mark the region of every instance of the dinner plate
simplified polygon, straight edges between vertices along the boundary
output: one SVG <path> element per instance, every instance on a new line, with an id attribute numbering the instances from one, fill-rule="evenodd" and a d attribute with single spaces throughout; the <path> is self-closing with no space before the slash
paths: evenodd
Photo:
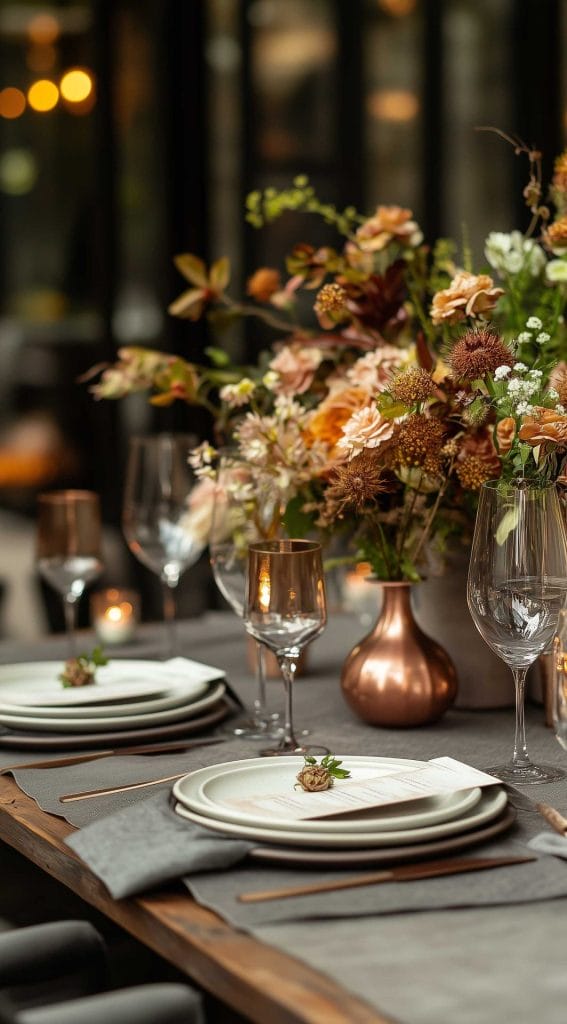
<path id="1" fill-rule="evenodd" d="M 63 668 L 63 661 L 17 664 L 0 666 L 0 714 L 41 718 L 84 717 L 111 717 L 165 710 L 189 703 L 205 694 L 210 684 L 221 680 L 225 674 L 221 670 L 187 659 L 172 659 L 171 663 L 146 660 L 116 659 L 97 669 L 95 686 L 63 688 L 57 677 Z"/>
<path id="2" fill-rule="evenodd" d="M 304 832 L 245 826 L 212 818 L 190 810 L 184 804 L 182 816 L 197 824 L 214 831 L 260 842 L 283 845 L 341 849 L 383 847 L 424 842 L 429 840 L 438 839 L 477 828 L 500 815 L 507 804 L 507 794 L 501 786 L 492 786 L 483 792 L 479 803 L 457 819 L 427 826 L 390 832 L 380 830 L 343 834 L 332 834 L 317 832 Z"/>
<path id="3" fill-rule="evenodd" d="M 233 712 L 233 708 L 226 698 L 221 698 L 218 704 L 204 714 L 197 717 L 168 725 L 104 732 L 76 734 L 46 733 L 37 733 L 7 730 L 0 734 L 0 750 L 7 749 L 45 751 L 73 751 L 92 750 L 157 742 L 161 740 L 182 738 L 210 730 L 225 719 Z"/>
<path id="4" fill-rule="evenodd" d="M 391 807 L 371 808 L 332 819 L 299 820 L 285 817 L 284 811 L 249 812 L 235 806 L 232 801 L 267 795 L 287 795 L 293 791 L 297 773 L 304 765 L 303 757 L 288 757 L 273 761 L 259 758 L 213 766 L 194 771 L 176 784 L 174 796 L 191 810 L 214 818 L 239 824 L 304 832 L 351 833 L 377 830 L 390 831 L 411 827 L 420 827 L 458 817 L 480 801 L 482 791 L 478 787 L 453 793 L 414 800 Z M 406 759 L 337 755 L 351 772 L 351 781 L 361 781 L 424 766 L 424 762 Z M 338 779 L 333 786 L 338 790 L 343 783 Z M 296 793 L 308 802 L 309 794 Z"/>
<path id="5" fill-rule="evenodd" d="M 225 692 L 225 683 L 219 682 L 212 685 L 204 696 L 187 704 L 163 711 L 140 713 L 132 715 L 121 715 L 92 718 L 79 717 L 73 718 L 37 718 L 30 715 L 22 716 L 0 714 L 0 724 L 12 728 L 18 728 L 35 732 L 64 732 L 77 733 L 103 731 L 109 731 L 147 726 L 156 726 L 194 717 L 218 702 Z"/>
<path id="6" fill-rule="evenodd" d="M 379 849 L 345 850 L 321 850 L 261 845 L 252 849 L 248 856 L 258 861 L 294 867 L 311 867 L 315 868 L 352 867 L 360 865 L 384 865 L 421 860 L 442 855 L 454 853 L 488 841 L 509 830 L 515 821 L 516 812 L 508 805 L 504 812 L 497 819 L 470 832 L 424 843 Z"/>

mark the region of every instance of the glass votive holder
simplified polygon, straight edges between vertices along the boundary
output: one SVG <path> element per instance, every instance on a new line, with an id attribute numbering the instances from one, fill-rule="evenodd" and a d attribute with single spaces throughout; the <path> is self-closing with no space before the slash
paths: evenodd
<path id="1" fill-rule="evenodd" d="M 139 594 L 135 591 L 123 588 L 108 588 L 92 593 L 90 601 L 91 621 L 100 642 L 108 645 L 125 643 L 133 638 L 135 634 L 140 612 L 140 601 Z"/>

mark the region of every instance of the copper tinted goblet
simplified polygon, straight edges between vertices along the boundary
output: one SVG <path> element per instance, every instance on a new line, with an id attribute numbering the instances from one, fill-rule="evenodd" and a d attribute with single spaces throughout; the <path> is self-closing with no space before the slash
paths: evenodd
<path id="1" fill-rule="evenodd" d="M 101 519 L 99 498 L 96 493 L 84 490 L 63 490 L 39 495 L 38 502 L 37 535 L 37 564 L 40 574 L 63 598 L 70 657 L 75 656 L 75 639 L 78 603 L 86 587 L 100 576 L 103 569 L 101 554 Z"/>

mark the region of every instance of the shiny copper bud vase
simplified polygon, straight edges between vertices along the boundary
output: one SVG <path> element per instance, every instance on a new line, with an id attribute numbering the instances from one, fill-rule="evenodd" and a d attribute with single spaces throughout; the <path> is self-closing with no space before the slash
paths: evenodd
<path id="1" fill-rule="evenodd" d="M 438 720 L 455 699 L 457 691 L 457 674 L 452 661 L 441 646 L 423 633 L 415 621 L 411 604 L 411 584 L 404 582 L 380 584 L 383 594 L 382 609 L 374 630 L 353 648 L 342 667 L 341 685 L 346 701 L 357 715 L 370 724 L 388 727 L 408 727 L 424 725 Z"/>

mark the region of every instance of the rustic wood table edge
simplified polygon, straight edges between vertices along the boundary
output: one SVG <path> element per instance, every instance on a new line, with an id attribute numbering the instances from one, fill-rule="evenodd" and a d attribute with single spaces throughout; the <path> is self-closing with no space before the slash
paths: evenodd
<path id="1" fill-rule="evenodd" d="M 256 1024 L 338 1024 L 391 1024 L 391 1020 L 316 970 L 243 932 L 236 929 L 212 912 L 196 903 L 189 893 L 171 887 L 145 897 L 117 900 L 111 898 L 102 884 L 63 841 L 75 829 L 62 819 L 41 810 L 33 799 L 22 793 L 11 776 L 0 776 L 0 839 L 9 845 L 181 971 L 191 980 Z"/>

